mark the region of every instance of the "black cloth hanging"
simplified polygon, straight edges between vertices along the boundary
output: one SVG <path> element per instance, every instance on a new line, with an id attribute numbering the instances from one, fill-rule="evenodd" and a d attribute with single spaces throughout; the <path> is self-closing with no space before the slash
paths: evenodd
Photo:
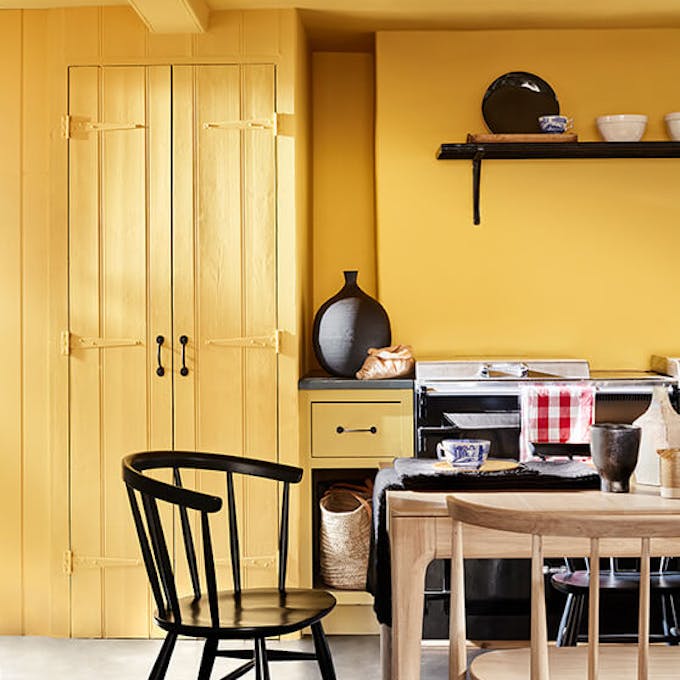
<path id="1" fill-rule="evenodd" d="M 392 467 L 380 470 L 375 479 L 373 495 L 373 527 L 367 577 L 367 591 L 374 596 L 374 610 L 380 624 L 391 625 L 391 582 L 389 537 L 387 531 L 387 513 L 386 492 L 392 490 L 446 491 L 474 491 L 497 490 L 512 491 L 550 489 L 573 490 L 598 489 L 600 485 L 599 475 L 589 466 L 584 463 L 570 460 L 560 461 L 528 461 L 515 468 L 495 471 L 444 469 L 437 460 L 417 458 L 396 458 Z"/>

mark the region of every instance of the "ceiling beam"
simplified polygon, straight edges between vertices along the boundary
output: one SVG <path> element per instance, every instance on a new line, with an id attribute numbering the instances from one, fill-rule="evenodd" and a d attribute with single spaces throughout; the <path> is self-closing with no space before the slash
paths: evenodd
<path id="1" fill-rule="evenodd" d="M 129 3 L 152 33 L 204 33 L 208 28 L 210 11 L 205 0 L 129 0 Z"/>

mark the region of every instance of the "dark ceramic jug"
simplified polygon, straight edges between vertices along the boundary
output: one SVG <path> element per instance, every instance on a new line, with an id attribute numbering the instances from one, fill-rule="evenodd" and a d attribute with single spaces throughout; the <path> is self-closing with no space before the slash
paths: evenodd
<path id="1" fill-rule="evenodd" d="M 313 328 L 313 346 L 315 354 L 322 368 L 332 375 L 343 377 L 354 377 L 366 358 L 368 349 L 389 346 L 391 342 L 391 332 L 389 319 L 382 305 L 359 288 L 357 284 L 358 271 L 344 271 L 345 285 L 340 291 L 321 306 L 315 316 Z"/>
<path id="2" fill-rule="evenodd" d="M 641 433 L 641 428 L 632 425 L 608 423 L 602 423 L 591 426 L 591 450 L 592 460 L 601 478 L 601 490 L 606 492 L 625 493 L 629 492 L 629 480 L 637 464 Z"/>

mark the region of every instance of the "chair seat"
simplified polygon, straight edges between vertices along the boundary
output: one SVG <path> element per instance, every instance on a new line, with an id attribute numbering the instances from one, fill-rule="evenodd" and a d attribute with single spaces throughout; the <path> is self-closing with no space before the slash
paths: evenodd
<path id="1" fill-rule="evenodd" d="M 600 571 L 600 590 L 622 590 L 633 591 L 639 589 L 639 572 L 633 571 Z M 553 574 L 551 580 L 553 586 L 558 590 L 565 593 L 581 593 L 588 590 L 590 583 L 590 574 L 586 570 Z M 656 571 L 651 574 L 650 582 L 652 590 L 680 591 L 680 572 L 670 571 L 661 573 Z"/>
<path id="2" fill-rule="evenodd" d="M 325 591 L 308 589 L 287 589 L 283 595 L 276 589 L 243 589 L 238 605 L 232 590 L 218 592 L 219 628 L 212 626 L 208 597 L 205 593 L 198 601 L 192 595 L 180 599 L 181 622 L 177 623 L 169 611 L 164 618 L 155 613 L 155 620 L 161 628 L 185 635 L 210 636 L 221 638 L 241 638 L 264 637 L 297 631 L 318 621 L 331 611 L 336 603 L 335 597 Z"/>

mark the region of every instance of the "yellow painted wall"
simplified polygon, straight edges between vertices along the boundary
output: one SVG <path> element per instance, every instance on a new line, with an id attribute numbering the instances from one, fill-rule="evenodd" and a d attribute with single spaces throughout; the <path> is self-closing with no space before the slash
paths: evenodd
<path id="1" fill-rule="evenodd" d="M 650 120 L 645 140 L 666 139 L 662 115 L 680 109 L 680 89 L 676 86 L 680 63 L 680 29 L 661 30 L 579 30 L 379 33 L 376 46 L 376 149 L 378 288 L 392 321 L 395 340 L 412 344 L 418 356 L 462 354 L 528 354 L 584 356 L 596 367 L 648 367 L 650 354 L 680 352 L 680 317 L 677 313 L 676 275 L 680 240 L 680 163 L 676 160 L 492 161 L 482 165 L 482 226 L 471 226 L 471 162 L 434 160 L 441 142 L 462 142 L 469 131 L 485 131 L 480 106 L 486 87 L 501 73 L 521 69 L 539 74 L 555 87 L 563 112 L 575 118 L 575 130 L 583 141 L 598 139 L 593 118 L 608 113 L 647 113 Z"/>
<path id="2" fill-rule="evenodd" d="M 0 632 L 11 631 L 7 615 L 21 619 L 21 599 L 13 592 L 22 587 L 22 527 L 20 522 L 11 520 L 21 517 L 22 460 L 20 455 L 23 435 L 22 402 L 22 305 L 21 162 L 22 156 L 21 133 L 21 104 L 20 100 L 22 51 L 20 13 L 13 12 L 0 28 L 0 86 L 5 94 L 5 102 L 2 108 L 3 124 L 0 128 L 0 141 L 3 151 L 0 157 L 0 209 L 2 213 L 3 246 L 0 250 L 0 289 L 3 293 L 0 299 L 0 343 L 4 350 L 6 365 L 2 380 L 2 418 L 0 422 L 0 449 L 3 453 L 0 480 L 0 492 L 7 521 L 3 521 L 0 532 L 2 553 L 10 559 L 5 559 L 0 574 L 0 598 L 6 603 L 0 622 Z"/>
<path id="3" fill-rule="evenodd" d="M 59 351 L 59 332 L 68 328 L 67 144 L 60 134 L 61 116 L 66 113 L 67 66 L 84 64 L 254 62 L 277 64 L 277 109 L 282 115 L 283 130 L 278 142 L 279 185 L 278 190 L 280 326 L 286 330 L 279 369 L 280 393 L 280 457 L 293 465 L 299 458 L 297 423 L 297 384 L 302 362 L 300 339 L 305 333 L 300 296 L 311 287 L 309 267 L 300 265 L 299 251 L 306 253 L 310 236 L 308 176 L 310 134 L 306 37 L 296 10 L 213 12 L 208 33 L 189 36 L 151 35 L 131 9 L 122 7 L 0 11 L 0 86 L 5 100 L 0 110 L 0 241 L 0 342 L 3 349 L 3 372 L 0 387 L 2 473 L 0 477 L 0 509 L 3 519 L 0 535 L 0 634 L 69 635 L 69 581 L 62 569 L 62 554 L 69 547 L 68 498 L 68 363 Z M 291 584 L 298 568 L 291 569 Z"/>
<path id="4" fill-rule="evenodd" d="M 312 57 L 313 127 L 313 293 L 314 311 L 343 286 L 342 270 L 359 269 L 359 285 L 370 294 L 376 294 L 375 264 L 374 143 L 374 63 L 372 54 L 317 52 Z"/>

